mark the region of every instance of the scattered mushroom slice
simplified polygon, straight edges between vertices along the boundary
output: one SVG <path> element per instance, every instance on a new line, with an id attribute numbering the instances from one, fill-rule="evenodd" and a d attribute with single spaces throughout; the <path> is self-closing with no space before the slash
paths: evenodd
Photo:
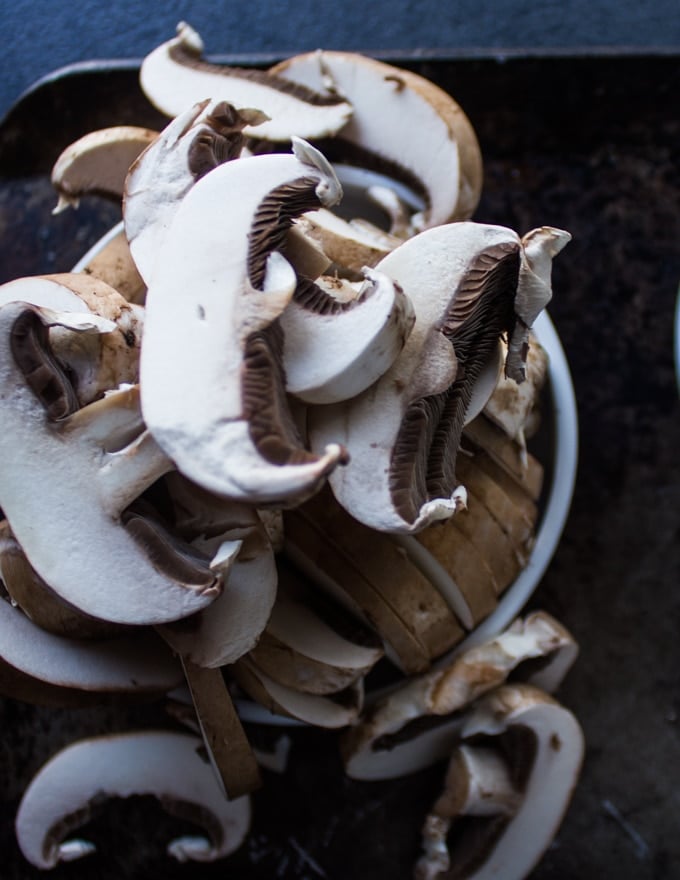
<path id="1" fill-rule="evenodd" d="M 249 657 L 256 666 L 272 679 L 288 687 L 305 692 L 321 694 L 337 692 L 351 685 L 370 670 L 383 655 L 382 644 L 372 631 L 350 615 L 338 604 L 329 600 L 283 560 L 279 560 L 279 588 L 276 602 L 266 629 L 255 648 L 250 652 Z"/>
<path id="2" fill-rule="evenodd" d="M 415 326 L 400 356 L 378 382 L 348 403 L 310 410 L 309 420 L 312 448 L 322 448 L 330 436 L 341 438 L 351 457 L 350 465 L 330 477 L 335 497 L 355 518 L 375 529 L 403 533 L 416 532 L 437 520 L 447 518 L 465 505 L 465 491 L 455 476 L 456 456 L 465 419 L 478 388 L 477 381 L 496 354 L 499 336 L 512 327 L 521 256 L 519 236 L 507 228 L 471 223 L 456 223 L 427 230 L 403 244 L 379 263 L 377 269 L 393 278 L 411 300 L 416 316 Z M 483 394 L 491 394 L 492 386 L 485 382 Z"/>
<path id="3" fill-rule="evenodd" d="M 23 796 L 16 818 L 16 833 L 21 851 L 30 863 L 42 869 L 54 868 L 60 861 L 70 861 L 92 853 L 95 848 L 92 843 L 76 838 L 64 841 L 64 837 L 86 822 L 103 798 L 126 797 L 151 794 L 156 796 L 165 810 L 191 820 L 204 829 L 207 836 L 184 836 L 171 841 L 167 848 L 168 854 L 180 861 L 206 862 L 225 857 L 237 849 L 245 839 L 250 823 L 250 802 L 246 796 L 230 802 L 224 798 L 210 767 L 201 757 L 201 740 L 191 735 L 160 731 L 143 731 L 137 733 L 103 736 L 78 742 L 64 749 L 47 762 L 34 778 Z"/>
<path id="4" fill-rule="evenodd" d="M 182 620 L 159 627 L 158 631 L 174 650 L 193 663 L 205 667 L 217 667 L 232 663 L 252 648 L 267 624 L 276 596 L 277 572 L 271 543 L 256 511 L 251 507 L 212 496 L 198 487 L 191 485 L 174 471 L 164 477 L 175 511 L 175 528 L 185 540 L 211 558 L 211 568 L 218 574 L 225 558 L 229 560 L 228 573 L 223 573 L 225 587 L 219 597 L 208 608 Z"/>
<path id="5" fill-rule="evenodd" d="M 184 197 L 197 181 L 218 165 L 237 158 L 241 155 L 245 140 L 243 128 L 250 123 L 256 124 L 264 118 L 259 111 L 248 109 L 239 110 L 224 101 L 202 100 L 191 105 L 170 122 L 157 138 L 132 164 L 124 184 L 123 210 L 125 229 L 131 252 L 140 274 L 148 284 L 151 278 L 156 257 L 177 209 Z"/>
<path id="6" fill-rule="evenodd" d="M 67 147 L 58 158 L 52 170 L 51 182 L 60 197 L 53 213 L 58 213 L 70 206 L 77 207 L 80 197 L 91 192 L 119 199 L 123 195 L 124 182 L 130 166 L 139 155 L 157 136 L 157 132 L 144 128 L 132 126 L 117 126 L 88 133 Z"/>
<path id="7" fill-rule="evenodd" d="M 526 685 L 505 685 L 495 690 L 477 704 L 466 719 L 462 731 L 463 738 L 482 738 L 486 745 L 462 745 L 454 751 L 446 780 L 446 787 L 426 820 L 423 833 L 425 854 L 419 862 L 414 876 L 419 880 L 443 880 L 454 877 L 469 880 L 488 880 L 501 876 L 506 880 L 523 880 L 531 871 L 552 841 L 563 818 L 580 772 L 584 750 L 583 735 L 575 716 L 540 690 Z M 449 832 L 454 836 L 450 853 L 447 843 Z M 477 817 L 476 821 L 461 822 L 464 817 Z"/>
<path id="8" fill-rule="evenodd" d="M 105 282 L 122 296 L 127 302 L 143 306 L 146 294 L 146 285 L 139 272 L 133 259 L 123 225 L 122 221 L 87 252 L 73 269 L 74 272 L 81 272 Z"/>
<path id="9" fill-rule="evenodd" d="M 464 651 L 439 663 L 437 669 L 408 681 L 376 702 L 364 716 L 364 720 L 343 736 L 342 749 L 347 774 L 356 779 L 391 778 L 420 770 L 448 754 L 461 733 L 462 711 L 485 693 L 503 683 L 512 671 L 527 663 L 529 681 L 535 669 L 536 657 L 548 666 L 554 654 L 562 655 L 554 670 L 564 674 L 575 656 L 573 638 L 559 623 L 545 613 L 535 612 L 524 620 L 518 619 L 506 631 L 482 644 Z M 555 673 L 542 680 L 557 686 L 561 680 Z"/>
<path id="10" fill-rule="evenodd" d="M 411 305 L 401 289 L 384 274 L 366 269 L 364 282 L 357 290 L 350 283 L 328 277 L 310 281 L 300 279 L 293 300 L 280 319 L 284 337 L 283 363 L 288 391 L 307 403 L 318 404 L 334 403 L 351 398 L 365 390 L 389 368 L 402 350 L 415 319 Z M 340 298 L 336 295 L 339 287 L 351 290 L 352 298 Z"/>
<path id="11" fill-rule="evenodd" d="M 410 185 L 425 199 L 426 207 L 422 214 L 413 218 L 412 225 L 416 230 L 470 217 L 478 202 L 482 180 L 481 156 L 474 132 L 467 118 L 453 98 L 434 84 L 418 75 L 355 53 L 324 51 L 295 56 L 279 63 L 271 71 L 277 75 L 331 95 L 344 96 L 353 106 L 352 118 L 340 133 L 336 144 L 329 145 L 334 161 L 342 161 L 382 170 Z"/>
<path id="12" fill-rule="evenodd" d="M 72 326 L 77 316 L 66 312 L 63 317 L 16 301 L 0 307 L 0 377 L 3 430 L 0 437 L 0 503 L 14 533 L 34 569 L 59 596 L 91 616 L 122 623 L 142 624 L 167 622 L 199 610 L 218 597 L 222 579 L 178 554 L 142 515 L 126 519 L 126 509 L 156 480 L 173 467 L 142 425 L 137 386 L 122 388 L 78 410 L 72 384 L 52 354 L 47 336 L 49 324 L 68 320 Z M 84 326 L 96 316 L 81 316 Z"/>
<path id="13" fill-rule="evenodd" d="M 334 203 L 340 196 L 339 184 L 326 160 L 310 146 L 295 138 L 293 155 L 263 155 L 223 164 L 199 181 L 182 201 L 164 244 L 149 288 L 141 366 L 142 409 L 151 433 L 185 476 L 213 493 L 260 505 L 296 501 L 318 490 L 329 472 L 346 457 L 343 447 L 332 442 L 317 456 L 305 450 L 295 428 L 286 398 L 281 360 L 282 332 L 275 322 L 293 297 L 297 281 L 294 269 L 277 250 L 294 217 L 313 204 Z"/>
<path id="14" fill-rule="evenodd" d="M 256 667 L 248 657 L 243 657 L 230 668 L 230 673 L 243 690 L 254 700 L 275 715 L 284 715 L 318 727 L 332 729 L 344 727 L 356 723 L 362 707 L 364 694 L 363 682 L 359 680 L 341 691 L 324 695 L 306 693 L 292 689 L 276 682 Z"/>
<path id="15" fill-rule="evenodd" d="M 260 108 L 269 117 L 270 121 L 252 130 L 246 128 L 246 133 L 268 140 L 287 141 L 293 134 L 303 138 L 324 137 L 333 134 L 345 125 L 352 112 L 350 104 L 342 97 L 317 92 L 303 86 L 295 86 L 288 80 L 263 71 L 213 65 L 202 60 L 204 45 L 198 33 L 185 22 L 179 22 L 176 37 L 159 46 L 144 59 L 140 73 L 141 87 L 148 98 L 158 109 L 170 116 L 176 116 L 188 106 L 207 97 L 228 101 L 236 106 Z"/>
<path id="16" fill-rule="evenodd" d="M 330 260 L 347 274 L 361 272 L 365 266 L 374 267 L 390 252 L 402 242 L 398 239 L 389 239 L 383 234 L 379 236 L 373 231 L 337 216 L 329 210 L 320 209 L 316 211 L 307 212 L 297 223 L 309 238 L 318 243 Z"/>
<path id="17" fill-rule="evenodd" d="M 181 668 L 162 641 L 151 630 L 112 638 L 83 640 L 56 635 L 42 629 L 6 600 L 0 598 L 0 639 L 2 667 L 0 688 L 4 694 L 19 699 L 50 705 L 69 705 L 87 702 L 87 695 L 94 695 L 99 701 L 106 695 L 156 696 L 172 689 L 182 680 Z"/>
<path id="18" fill-rule="evenodd" d="M 61 313 L 59 321 L 53 322 L 47 331 L 50 349 L 57 361 L 54 366 L 68 373 L 69 383 L 62 383 L 62 391 L 76 396 L 68 406 L 83 406 L 102 397 L 105 392 L 125 383 L 136 384 L 139 376 L 139 360 L 144 317 L 143 309 L 126 301 L 117 291 L 101 280 L 77 273 L 65 273 L 45 276 L 30 276 L 10 281 L 0 287 L 0 305 L 17 301 Z M 69 327 L 67 314 L 82 315 L 89 311 L 91 315 L 90 321 L 97 323 L 103 332 L 80 332 L 79 327 Z M 35 359 L 33 371 L 43 370 L 47 379 L 51 376 L 49 365 L 44 363 L 46 349 L 34 345 L 31 357 Z"/>
<path id="19" fill-rule="evenodd" d="M 371 531 L 348 515 L 325 489 L 302 506 L 284 513 L 285 545 L 286 554 L 314 582 L 326 589 L 374 629 L 383 640 L 390 658 L 408 674 L 426 670 L 434 657 L 440 656 L 462 639 L 464 632 L 448 602 L 405 551 L 387 535 Z"/>
<path id="20" fill-rule="evenodd" d="M 0 523 L 0 576 L 13 605 L 20 608 L 32 622 L 42 629 L 54 634 L 77 639 L 103 638 L 122 634 L 120 625 L 86 616 L 77 609 L 70 606 L 53 593 L 49 586 L 33 569 L 12 532 L 7 521 L 3 519 Z"/>
<path id="21" fill-rule="evenodd" d="M 208 669 L 197 666 L 189 661 L 183 659 L 183 666 L 202 736 L 219 783 L 225 794 L 231 800 L 258 789 L 262 783 L 256 758 L 245 734 L 220 669 Z"/>

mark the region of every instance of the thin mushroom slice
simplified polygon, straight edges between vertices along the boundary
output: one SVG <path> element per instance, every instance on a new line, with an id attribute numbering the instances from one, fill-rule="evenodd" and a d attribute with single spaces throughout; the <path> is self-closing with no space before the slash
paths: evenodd
<path id="1" fill-rule="evenodd" d="M 536 688 L 526 685 L 505 685 L 492 692 L 475 706 L 466 719 L 461 732 L 462 738 L 485 743 L 481 745 L 462 745 L 454 751 L 446 778 L 446 786 L 426 820 L 423 832 L 425 854 L 418 863 L 414 876 L 419 880 L 446 880 L 454 877 L 469 880 L 488 880 L 501 876 L 506 880 L 520 880 L 528 876 L 552 841 L 566 811 L 579 775 L 584 753 L 583 733 L 573 714 Z"/>
<path id="2" fill-rule="evenodd" d="M 122 221 L 119 222 L 84 254 L 72 270 L 102 280 L 119 293 L 127 302 L 143 306 L 146 294 L 146 285 L 138 271 L 130 250 Z"/>
<path id="3" fill-rule="evenodd" d="M 31 333 L 25 337 L 23 349 L 27 370 L 29 361 L 33 361 L 32 372 L 36 382 L 42 370 L 46 381 L 53 379 L 56 370 L 61 370 L 69 380 L 63 383 L 63 394 L 73 398 L 68 404 L 55 400 L 50 406 L 72 408 L 85 405 L 103 397 L 106 392 L 123 384 L 135 384 L 139 378 L 139 361 L 144 318 L 143 308 L 126 301 L 119 293 L 104 281 L 78 273 L 63 273 L 51 275 L 23 277 L 0 286 L 0 305 L 18 301 L 51 311 L 52 315 L 47 331 L 48 347 L 41 347 Z M 48 350 L 55 359 L 54 370 L 44 363 Z M 98 326 L 84 332 L 80 325 L 89 320 Z"/>
<path id="4" fill-rule="evenodd" d="M 389 238 L 384 234 L 379 235 L 374 231 L 346 220 L 325 209 L 307 212 L 298 222 L 305 235 L 318 244 L 333 264 L 341 268 L 344 274 L 361 273 L 364 267 L 374 267 L 396 247 L 402 243 L 400 239 Z"/>
<path id="5" fill-rule="evenodd" d="M 77 742 L 61 751 L 45 764 L 31 782 L 21 801 L 15 823 L 17 838 L 24 857 L 37 868 L 48 869 L 91 853 L 96 849 L 92 843 L 78 838 L 63 839 L 85 822 L 103 799 L 151 794 L 157 797 L 165 810 L 191 820 L 204 830 L 206 834 L 179 837 L 168 844 L 167 853 L 179 861 L 207 862 L 228 856 L 242 844 L 250 826 L 250 803 L 247 796 L 231 801 L 225 799 L 209 765 L 201 757 L 201 740 L 191 735 L 161 731 L 144 731 L 135 733 L 104 736 Z"/>
<path id="6" fill-rule="evenodd" d="M 249 124 L 257 124 L 265 118 L 258 110 L 238 109 L 224 101 L 213 101 L 205 99 L 184 108 L 163 130 L 152 144 L 132 163 L 124 183 L 123 204 L 124 225 L 132 256 L 141 275 L 148 285 L 158 252 L 180 202 L 196 182 L 220 164 L 238 158 L 242 153 L 246 141 L 242 130 Z"/>
<path id="7" fill-rule="evenodd" d="M 471 216 L 480 196 L 482 177 L 481 157 L 475 134 L 466 116 L 450 95 L 418 75 L 355 53 L 325 51 L 294 56 L 270 69 L 277 75 L 331 95 L 343 96 L 352 104 L 353 116 L 334 142 L 323 149 L 338 151 L 332 159 L 384 171 L 410 185 L 425 199 L 426 206 L 423 212 L 412 219 L 412 230 L 416 231 Z"/>
<path id="8" fill-rule="evenodd" d="M 152 632 L 148 630 L 111 637 L 84 640 L 53 634 L 39 627 L 8 601 L 0 598 L 0 689 L 6 695 L 17 699 L 49 705 L 69 705 L 88 704 L 113 695 L 155 697 L 172 689 L 182 680 L 182 669 L 162 641 Z"/>
<path id="9" fill-rule="evenodd" d="M 238 106 L 260 108 L 271 120 L 251 130 L 247 128 L 246 133 L 265 140 L 286 141 L 293 135 L 305 138 L 330 136 L 344 126 L 352 112 L 352 107 L 344 98 L 293 85 L 286 79 L 265 72 L 211 64 L 202 59 L 204 44 L 198 33 L 185 22 L 179 22 L 177 36 L 159 46 L 144 59 L 140 71 L 140 84 L 147 97 L 162 112 L 175 117 L 188 106 L 207 97 L 217 100 L 226 100 Z"/>
<path id="10" fill-rule="evenodd" d="M 144 517 L 134 516 L 130 528 L 124 522 L 126 509 L 161 476 L 173 466 L 141 423 L 138 387 L 124 387 L 78 410 L 70 381 L 53 356 L 47 335 L 50 318 L 43 310 L 18 302 L 0 307 L 0 384 L 3 390 L 0 447 L 0 503 L 14 533 L 32 566 L 57 594 L 87 614 L 113 622 L 137 624 L 160 623 L 186 616 L 212 602 L 221 591 L 221 577 L 182 558 Z"/>
<path id="11" fill-rule="evenodd" d="M 402 350 L 411 331 L 415 318 L 410 302 L 399 287 L 386 275 L 366 268 L 364 282 L 357 290 L 348 283 L 331 278 L 319 278 L 316 282 L 300 280 L 292 301 L 281 317 L 284 340 L 283 363 L 288 391 L 307 403 L 318 404 L 334 403 L 351 398 L 365 390 L 389 368 Z M 338 287 L 352 290 L 352 297 L 342 299 L 336 295 Z"/>
<path id="12" fill-rule="evenodd" d="M 376 779 L 391 778 L 420 770 L 447 755 L 461 734 L 465 709 L 490 690 L 504 683 L 510 675 L 521 675 L 525 666 L 528 681 L 535 674 L 540 676 L 542 666 L 550 667 L 555 659 L 554 674 L 548 674 L 540 681 L 557 686 L 575 656 L 574 640 L 567 630 L 547 614 L 537 611 L 524 620 L 518 619 L 503 633 L 483 643 L 442 660 L 433 671 L 407 681 L 382 697 L 365 714 L 363 720 L 344 735 L 341 746 L 347 774 L 356 779 Z"/>
<path id="13" fill-rule="evenodd" d="M 457 223 L 428 230 L 404 243 L 379 263 L 377 269 L 393 278 L 411 300 L 417 318 L 404 349 L 389 370 L 365 392 L 347 403 L 309 410 L 311 448 L 321 448 L 331 435 L 341 438 L 351 457 L 350 465 L 330 478 L 335 496 L 352 516 L 374 529 L 404 533 L 417 532 L 436 520 L 448 518 L 465 505 L 465 491 L 455 473 L 457 449 L 468 410 L 477 410 L 476 394 L 491 394 L 492 384 L 478 385 L 491 359 L 495 360 L 499 338 L 512 327 L 521 258 L 519 237 L 507 228 L 471 223 Z"/>
<path id="14" fill-rule="evenodd" d="M 276 321 L 292 298 L 297 282 L 294 270 L 278 250 L 295 216 L 312 204 L 333 203 L 340 197 L 340 187 L 328 163 L 316 150 L 296 139 L 293 154 L 256 156 L 221 165 L 197 183 L 179 207 L 149 287 L 141 368 L 142 407 L 145 420 L 155 439 L 186 477 L 216 494 L 257 504 L 288 503 L 316 492 L 332 469 L 347 458 L 343 447 L 331 441 L 317 456 L 303 447 L 286 400 L 282 362 L 283 334 Z"/>

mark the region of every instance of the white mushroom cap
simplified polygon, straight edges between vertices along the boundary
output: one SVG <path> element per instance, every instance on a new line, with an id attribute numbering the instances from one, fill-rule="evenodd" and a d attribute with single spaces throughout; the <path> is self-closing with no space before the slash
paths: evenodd
<path id="1" fill-rule="evenodd" d="M 225 799 L 210 768 L 200 756 L 201 739 L 185 734 L 157 731 L 146 731 L 137 733 L 105 736 L 78 742 L 59 752 L 37 774 L 23 796 L 16 818 L 16 833 L 21 851 L 30 863 L 42 869 L 55 867 L 60 861 L 70 861 L 94 852 L 93 843 L 77 839 L 63 841 L 62 836 L 76 825 L 86 822 L 94 799 L 154 794 L 171 813 L 174 803 L 182 806 L 205 831 L 207 836 L 181 836 L 167 845 L 168 854 L 180 861 L 206 862 L 227 856 L 239 847 L 247 834 L 250 822 L 250 804 L 247 796 L 231 802 Z"/>

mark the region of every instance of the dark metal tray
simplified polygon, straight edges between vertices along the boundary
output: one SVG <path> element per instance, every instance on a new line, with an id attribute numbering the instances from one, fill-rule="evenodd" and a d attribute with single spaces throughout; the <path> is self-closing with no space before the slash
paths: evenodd
<path id="1" fill-rule="evenodd" d="M 543 223 L 570 229 L 574 240 L 555 263 L 552 315 L 572 368 L 580 419 L 580 463 L 573 508 L 559 549 L 531 604 L 556 614 L 577 636 L 583 651 L 558 696 L 579 716 L 587 738 L 587 753 L 582 779 L 558 838 L 532 876 L 536 879 L 615 876 L 622 880 L 669 880 L 680 872 L 680 837 L 677 832 L 680 772 L 680 465 L 680 423 L 673 360 L 672 324 L 680 270 L 680 122 L 677 112 L 680 66 L 676 57 L 633 56 L 405 62 L 455 95 L 476 128 L 485 158 L 486 187 L 475 219 L 508 225 L 522 232 Z M 151 799 L 115 802 L 86 829 L 100 854 L 54 870 L 56 878 L 237 877 L 246 880 L 367 880 L 376 876 L 407 880 L 418 851 L 420 823 L 440 784 L 441 768 L 390 783 L 356 783 L 343 778 L 333 733 L 296 732 L 289 770 L 283 777 L 267 773 L 265 789 L 254 797 L 255 824 L 249 842 L 225 864 L 184 867 L 164 858 L 164 844 L 176 830 Z M 83 200 L 80 210 L 51 218 L 54 197 L 47 176 L 61 148 L 91 129 L 116 124 L 163 124 L 139 92 L 135 65 L 89 66 L 48 80 L 22 98 L 0 125 L 0 282 L 23 275 L 66 270 L 118 219 L 118 209 L 94 197 Z M 19 799 L 34 772 L 55 750 L 84 735 L 167 724 L 160 705 L 53 711 L 6 699 L 0 702 L 2 731 L 0 827 L 4 880 L 42 876 L 23 861 L 14 840 L 13 823 Z"/>

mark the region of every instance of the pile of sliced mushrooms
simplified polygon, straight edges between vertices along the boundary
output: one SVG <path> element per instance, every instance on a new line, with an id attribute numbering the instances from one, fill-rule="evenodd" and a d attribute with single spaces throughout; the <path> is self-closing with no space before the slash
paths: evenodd
<path id="1" fill-rule="evenodd" d="M 554 618 L 536 611 L 481 642 L 469 638 L 525 566 L 535 537 L 544 467 L 525 445 L 536 423 L 548 358 L 530 328 L 551 297 L 551 261 L 571 236 L 550 226 L 525 232 L 470 221 L 483 183 L 480 153 L 471 125 L 452 97 L 416 74 L 355 54 L 325 51 L 293 57 L 264 72 L 207 64 L 199 35 L 183 22 L 175 38 L 153 50 L 141 66 L 141 85 L 149 100 L 172 120 L 162 132 L 121 126 L 87 134 L 58 157 L 52 173 L 61 211 L 93 191 L 121 201 L 123 221 L 74 272 L 18 279 L 0 287 L 0 469 L 3 691 L 12 697 L 55 706 L 94 704 L 110 693 L 167 698 L 168 729 L 85 739 L 57 754 L 34 778 L 20 804 L 15 829 L 25 859 L 43 869 L 91 853 L 93 844 L 71 836 L 95 798 L 149 794 L 190 809 L 206 834 L 173 840 L 167 852 L 179 860 L 213 861 L 236 851 L 248 834 L 253 793 L 269 760 L 249 744 L 243 721 L 298 723 L 336 729 L 347 775 L 356 780 L 388 779 L 446 760 L 441 794 L 422 821 L 423 847 L 414 878 L 525 878 L 555 835 L 579 772 L 584 742 L 576 719 L 551 697 L 576 657 L 575 640 Z M 376 666 L 391 671 L 379 692 L 365 685 Z"/>

